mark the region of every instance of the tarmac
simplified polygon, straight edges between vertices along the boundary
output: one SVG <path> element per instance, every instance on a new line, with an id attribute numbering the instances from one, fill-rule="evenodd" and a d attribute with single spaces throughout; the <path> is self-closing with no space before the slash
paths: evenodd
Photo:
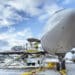
<path id="1" fill-rule="evenodd" d="M 66 73 L 61 74 L 60 72 L 53 70 L 46 70 L 38 73 L 37 75 L 75 75 L 75 63 L 71 62 L 72 63 L 66 63 Z"/>
<path id="2" fill-rule="evenodd" d="M 60 73 L 56 71 L 52 70 L 46 70 L 37 74 L 38 75 L 60 75 Z"/>
<path id="3" fill-rule="evenodd" d="M 23 75 L 21 74 L 25 72 L 26 71 L 20 70 L 21 71 L 17 70 L 19 71 L 15 70 L 3 70 L 5 69 L 1 70 L 0 68 L 0 75 Z M 75 63 L 67 63 L 66 65 L 66 69 L 67 75 L 75 75 Z M 39 72 L 35 75 L 61 75 L 60 72 L 59 72 L 55 70 L 45 70 L 40 72 Z"/>

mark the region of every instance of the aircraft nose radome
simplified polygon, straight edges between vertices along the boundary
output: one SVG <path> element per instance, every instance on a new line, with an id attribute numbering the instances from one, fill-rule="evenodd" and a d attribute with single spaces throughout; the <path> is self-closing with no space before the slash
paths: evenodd
<path id="1" fill-rule="evenodd" d="M 53 52 L 57 52 L 55 51 L 60 52 L 65 52 L 69 50 L 73 47 L 75 47 L 75 34 L 74 36 L 75 32 L 74 34 L 75 30 L 75 9 L 67 9 L 60 11 L 54 14 L 52 18 L 48 21 L 51 21 L 47 24 L 52 25 L 54 25 L 52 29 L 48 29 L 50 30 L 41 38 L 41 43 L 44 50 L 48 50 L 49 51 L 53 54 Z"/>

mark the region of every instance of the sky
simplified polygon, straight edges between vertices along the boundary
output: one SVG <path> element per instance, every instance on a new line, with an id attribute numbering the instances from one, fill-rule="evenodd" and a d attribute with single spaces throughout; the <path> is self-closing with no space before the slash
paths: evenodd
<path id="1" fill-rule="evenodd" d="M 46 31 L 47 31 L 48 27 L 50 27 L 48 23 L 52 15 L 53 14 L 57 11 L 65 8 L 75 8 L 75 0 L 0 0 L 0 50 L 7 50 L 11 48 L 12 46 L 19 45 L 25 45 L 26 41 L 27 43 L 26 39 L 29 38 L 33 37 L 36 38 L 41 39 L 41 38 Z"/>

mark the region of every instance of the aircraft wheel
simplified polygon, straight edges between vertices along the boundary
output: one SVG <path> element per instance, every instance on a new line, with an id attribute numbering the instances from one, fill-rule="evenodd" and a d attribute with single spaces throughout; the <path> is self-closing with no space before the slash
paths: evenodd
<path id="1" fill-rule="evenodd" d="M 64 59 L 61 63 L 61 69 L 64 70 L 66 69 L 65 62 L 65 61 Z"/>
<path id="2" fill-rule="evenodd" d="M 59 71 L 60 71 L 60 63 L 57 63 L 56 66 L 56 70 Z"/>

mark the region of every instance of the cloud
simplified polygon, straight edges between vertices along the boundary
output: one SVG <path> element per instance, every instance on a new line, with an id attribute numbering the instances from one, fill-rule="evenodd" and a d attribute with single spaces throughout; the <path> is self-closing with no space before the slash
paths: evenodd
<path id="1" fill-rule="evenodd" d="M 32 37 L 33 36 L 32 32 L 30 28 L 25 28 L 25 29 L 18 32 L 17 31 L 16 33 L 14 28 L 10 28 L 12 29 L 9 29 L 9 31 L 5 33 L 0 34 L 0 40 L 3 42 L 0 42 L 0 44 L 4 45 L 2 46 L 0 46 L 0 49 L 6 49 L 4 50 L 9 49 L 13 46 L 18 45 L 25 45 L 27 41 L 25 40 L 28 38 Z M 8 43 L 7 45 L 5 44 Z"/>
<path id="2" fill-rule="evenodd" d="M 16 0 L 12 0 L 14 1 L 10 1 L 9 4 L 10 5 L 16 9 L 20 11 L 24 11 L 29 14 L 33 16 L 33 15 L 37 15 L 37 14 L 41 13 L 41 10 L 38 9 L 37 6 L 39 3 L 35 2 L 38 0 L 34 1 L 36 0 L 18 0 L 20 1 Z M 39 12 L 38 13 L 38 11 L 39 11 Z"/>
<path id="3" fill-rule="evenodd" d="M 1 8 L 0 13 L 0 27 L 9 26 L 14 24 L 17 23 L 17 22 L 22 20 L 22 17 L 15 12 L 13 12 L 15 11 L 10 9 L 12 8 L 3 8 L 5 7 Z"/>
<path id="4" fill-rule="evenodd" d="M 21 11 L 21 10 L 26 12 L 27 13 L 28 13 L 32 16 L 38 15 L 44 12 L 43 8 L 47 6 L 51 6 L 51 4 L 52 4 L 57 0 L 45 0 L 47 1 L 43 0 L 18 0 L 20 1 L 16 0 L 13 0 L 8 3 L 8 4 L 14 8 L 20 11 Z"/>
<path id="5" fill-rule="evenodd" d="M 9 0 L 5 0 L 7 1 L 2 0 L 4 1 L 0 0 L 0 27 L 10 26 L 16 23 L 20 23 L 19 22 L 24 20 L 28 20 L 28 17 L 24 17 L 20 14 L 18 13 L 19 11 L 11 6 L 12 5 L 7 4 L 11 1 Z M 14 0 L 10 0 L 12 1 Z"/>
<path id="6" fill-rule="evenodd" d="M 45 6 L 44 9 L 46 13 L 40 16 L 39 19 L 40 20 L 46 20 L 47 18 L 47 20 L 57 11 L 63 8 L 61 7 L 60 7 L 55 3 L 50 6 Z"/>
<path id="7" fill-rule="evenodd" d="M 21 21 L 25 20 L 29 20 L 30 15 L 31 17 L 36 16 L 40 16 L 38 18 L 39 20 L 43 20 L 43 17 L 45 19 L 57 9 L 58 7 L 56 3 L 56 0 L 45 0 L 47 1 L 43 0 L 5 0 L 7 1 L 3 0 L 0 0 L 0 27 L 9 26 L 13 25 Z M 20 13 L 18 12 L 23 12 L 23 13 L 18 14 Z M 23 14 L 24 13 L 24 16 Z"/>
<path id="8" fill-rule="evenodd" d="M 40 5 L 41 5 L 42 2 L 40 3 L 39 4 L 40 0 L 35 0 L 37 1 L 33 0 L 18 0 L 20 1 L 16 0 L 5 0 L 7 1 L 3 0 L 4 1 L 0 0 L 0 27 L 9 26 L 13 25 L 14 24 L 24 20 L 28 20 L 29 18 L 27 17 L 29 16 L 36 16 L 42 13 L 41 9 L 36 8 Z M 24 12 L 24 17 L 23 15 L 22 17 L 23 13 L 18 14 L 20 13 L 18 12 Z M 43 1 L 44 0 L 42 0 L 42 1 Z M 27 15 L 28 13 L 28 16 Z"/>

